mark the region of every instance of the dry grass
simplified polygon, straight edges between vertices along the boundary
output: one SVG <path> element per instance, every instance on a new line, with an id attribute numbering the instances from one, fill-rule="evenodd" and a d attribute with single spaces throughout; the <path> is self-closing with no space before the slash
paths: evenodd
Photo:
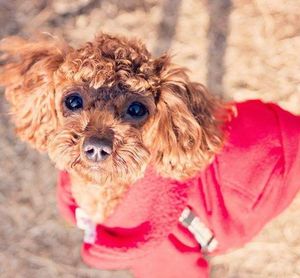
<path id="1" fill-rule="evenodd" d="M 176 54 L 175 61 L 190 68 L 193 79 L 204 82 L 215 93 L 237 100 L 259 98 L 280 103 L 285 108 L 296 113 L 300 113 L 300 22 L 300 2 L 296 0 L 258 0 L 254 1 L 238 0 L 212 0 L 206 1 L 192 0 L 188 1 L 172 0 L 159 1 L 155 0 L 136 1 L 132 0 L 127 1 L 115 0 L 37 1 L 22 0 L 4 1 L 0 0 L 0 38 L 12 34 L 21 34 L 29 36 L 38 31 L 45 31 L 65 38 L 75 45 L 93 37 L 96 32 L 103 31 L 137 36 L 145 40 L 150 49 L 157 55 L 170 48 Z M 55 205 L 55 170 L 46 157 L 38 154 L 16 139 L 11 126 L 8 122 L 7 108 L 1 94 L 0 112 L 0 277 L 129 277 L 126 273 L 98 271 L 87 267 L 81 263 L 79 252 L 81 234 L 77 229 L 67 226 L 58 216 Z M 223 256 L 212 259 L 212 277 L 300 277 L 300 198 L 298 197 L 290 208 L 266 227 L 258 237 L 244 248 Z"/>

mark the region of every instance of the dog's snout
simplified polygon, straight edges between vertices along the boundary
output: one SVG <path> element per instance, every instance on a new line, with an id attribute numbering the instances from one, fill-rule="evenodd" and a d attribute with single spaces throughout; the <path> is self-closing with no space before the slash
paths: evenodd
<path id="1" fill-rule="evenodd" d="M 112 153 L 112 143 L 110 140 L 103 138 L 93 137 L 89 137 L 84 140 L 83 147 L 83 151 L 87 159 L 93 162 L 99 162 L 104 160 L 108 158 Z"/>

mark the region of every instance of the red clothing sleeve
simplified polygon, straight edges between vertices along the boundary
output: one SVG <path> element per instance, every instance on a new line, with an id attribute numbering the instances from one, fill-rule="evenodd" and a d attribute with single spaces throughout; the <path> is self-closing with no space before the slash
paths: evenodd
<path id="1" fill-rule="evenodd" d="M 228 125 L 228 141 L 222 152 L 217 156 L 215 160 L 200 176 L 198 184 L 194 184 L 189 200 L 189 205 L 194 209 L 201 219 L 214 233 L 219 245 L 216 253 L 220 253 L 230 249 L 242 246 L 257 234 L 265 224 L 280 213 L 290 204 L 300 187 L 300 117 L 290 113 L 273 104 L 266 104 L 259 101 L 249 101 L 237 105 L 237 117 Z"/>

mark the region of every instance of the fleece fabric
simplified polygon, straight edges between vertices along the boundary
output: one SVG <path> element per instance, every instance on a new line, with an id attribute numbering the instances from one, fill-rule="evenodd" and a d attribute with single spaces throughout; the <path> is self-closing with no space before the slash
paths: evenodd
<path id="1" fill-rule="evenodd" d="M 274 104 L 266 104 L 256 100 L 236 104 L 237 113 L 226 126 L 227 139 L 223 149 L 209 166 L 187 182 L 181 182 L 161 177 L 151 167 L 147 170 L 144 178 L 133 184 L 112 216 L 102 225 L 96 226 L 97 236 L 94 244 L 82 243 L 82 259 L 91 266 L 102 269 L 130 269 L 136 278 L 184 278 L 209 277 L 209 266 L 199 245 L 189 231 L 179 223 L 178 219 L 184 208 L 188 206 L 214 234 L 219 244 L 217 248 L 211 255 L 215 255 L 241 246 L 255 236 L 269 220 L 277 215 L 289 205 L 299 189 L 300 185 L 300 117 L 293 115 Z M 77 206 L 71 194 L 68 172 L 60 172 L 57 194 L 60 211 L 69 220 L 75 223 L 75 210 Z"/>

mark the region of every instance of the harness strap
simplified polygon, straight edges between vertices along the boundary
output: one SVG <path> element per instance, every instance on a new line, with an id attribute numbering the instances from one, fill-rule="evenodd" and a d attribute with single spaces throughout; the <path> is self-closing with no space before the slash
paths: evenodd
<path id="1" fill-rule="evenodd" d="M 195 239 L 200 245 L 202 250 L 205 252 L 211 252 L 215 250 L 218 245 L 218 241 L 214 237 L 214 235 L 210 229 L 206 227 L 204 223 L 188 208 L 185 208 L 179 218 L 179 222 L 191 232 Z M 96 225 L 89 217 L 84 210 L 78 207 L 75 211 L 75 214 L 77 227 L 84 231 L 84 243 L 94 244 L 96 240 L 97 236 Z"/>
<path id="2" fill-rule="evenodd" d="M 179 218 L 179 220 L 183 226 L 187 228 L 193 235 L 196 241 L 200 244 L 201 248 L 204 252 L 210 252 L 214 251 L 217 247 L 218 246 L 218 242 L 214 237 L 214 235 L 210 229 L 206 227 L 204 223 L 188 208 L 185 208 Z"/>
<path id="3" fill-rule="evenodd" d="M 78 207 L 77 207 L 75 211 L 76 223 L 78 228 L 84 231 L 84 236 L 83 240 L 85 243 L 94 244 L 96 240 L 97 234 L 96 229 L 96 225 L 89 217 L 84 210 Z"/>

